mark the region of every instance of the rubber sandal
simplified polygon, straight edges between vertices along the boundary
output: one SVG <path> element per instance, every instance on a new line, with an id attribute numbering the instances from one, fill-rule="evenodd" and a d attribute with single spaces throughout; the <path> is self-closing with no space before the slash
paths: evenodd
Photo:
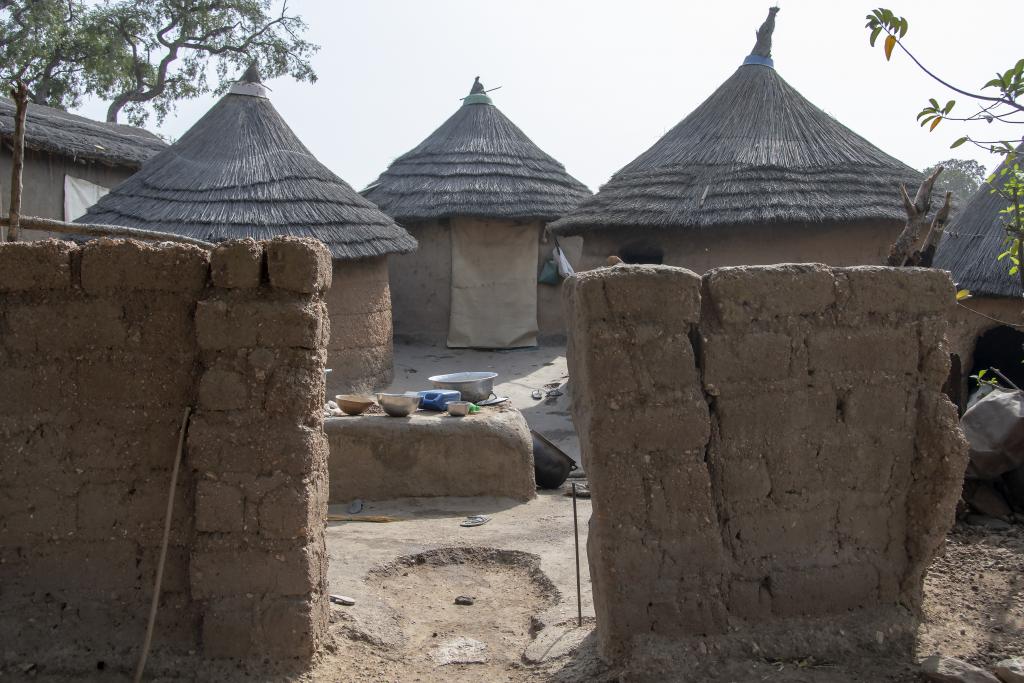
<path id="1" fill-rule="evenodd" d="M 482 525 L 490 521 L 490 518 L 482 515 L 474 515 L 472 516 L 467 516 L 460 524 L 461 527 L 474 527 Z"/>

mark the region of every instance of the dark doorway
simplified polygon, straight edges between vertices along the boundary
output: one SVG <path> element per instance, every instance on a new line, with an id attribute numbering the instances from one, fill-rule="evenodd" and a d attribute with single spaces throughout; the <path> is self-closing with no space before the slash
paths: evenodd
<path id="1" fill-rule="evenodd" d="M 624 263 L 633 264 L 662 264 L 664 260 L 664 250 L 660 247 L 649 243 L 639 242 L 632 242 L 621 247 L 618 255 Z"/>
<path id="2" fill-rule="evenodd" d="M 981 370 L 996 368 L 1018 387 L 1024 388 L 1024 332 L 1007 326 L 999 326 L 988 331 L 979 337 L 976 343 L 971 375 L 975 375 Z M 973 392 L 977 387 L 975 380 L 969 380 L 968 392 Z"/>

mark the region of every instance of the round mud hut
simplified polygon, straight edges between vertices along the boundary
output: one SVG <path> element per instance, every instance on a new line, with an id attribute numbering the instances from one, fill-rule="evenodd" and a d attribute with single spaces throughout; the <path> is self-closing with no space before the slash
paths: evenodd
<path id="1" fill-rule="evenodd" d="M 251 68 L 213 107 L 175 143 L 145 163 L 141 169 L 93 205 L 79 221 L 150 229 L 217 242 L 240 238 L 268 239 L 278 236 L 314 237 L 325 243 L 333 257 L 333 284 L 327 296 L 331 333 L 327 362 L 332 371 L 328 378 L 329 395 L 337 391 L 367 390 L 390 383 L 393 372 L 393 349 L 387 257 L 415 250 L 416 241 L 391 219 L 323 165 L 304 146 L 274 108 L 256 70 Z"/>
<path id="2" fill-rule="evenodd" d="M 969 290 L 971 297 L 957 305 L 948 333 L 952 355 L 951 381 L 946 389 L 962 408 L 966 405 L 967 393 L 977 387 L 968 384 L 969 376 L 991 367 L 998 369 L 1017 385 L 1024 387 L 1024 365 L 1020 362 L 1024 352 L 1024 297 L 1020 273 L 1010 275 L 1010 261 L 996 259 L 1004 250 L 1006 215 L 999 213 L 1009 205 L 1009 200 L 993 191 L 993 186 L 1000 188 L 1007 178 L 1002 172 L 1014 163 L 1024 167 L 1024 143 L 1017 148 L 1015 158 L 1003 162 L 995 172 L 992 184 L 983 183 L 943 232 L 932 266 L 949 271 L 959 290 Z"/>
<path id="3" fill-rule="evenodd" d="M 603 266 L 610 255 L 631 263 L 661 263 L 686 267 L 698 273 L 720 266 L 790 262 L 821 262 L 833 265 L 880 264 L 906 220 L 896 185 L 901 182 L 917 188 L 922 175 L 872 145 L 808 101 L 777 73 L 771 55 L 771 41 L 777 8 L 772 8 L 757 34 L 756 46 L 737 71 L 695 110 L 631 163 L 620 170 L 591 198 L 549 227 L 556 236 L 583 235 L 583 267 Z"/>
<path id="4" fill-rule="evenodd" d="M 362 193 L 417 237 L 419 251 L 390 260 L 395 337 L 430 343 L 446 342 L 449 347 L 503 348 L 535 346 L 538 338 L 563 338 L 565 331 L 557 276 L 546 279 L 554 285 L 538 282 L 538 275 L 556 245 L 545 232 L 545 224 L 563 215 L 592 193 L 566 172 L 564 166 L 540 149 L 494 105 L 478 78 L 460 108 L 422 143 L 397 159 Z M 580 239 L 560 243 L 570 262 L 579 253 Z"/>

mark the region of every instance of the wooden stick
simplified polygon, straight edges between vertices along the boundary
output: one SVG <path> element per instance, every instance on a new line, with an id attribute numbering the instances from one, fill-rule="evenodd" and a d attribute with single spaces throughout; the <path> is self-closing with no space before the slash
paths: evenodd
<path id="1" fill-rule="evenodd" d="M 14 133 L 12 154 L 13 158 L 12 165 L 11 198 L 9 210 L 9 225 L 7 233 L 7 240 L 13 242 L 18 240 L 22 198 L 24 155 L 25 125 L 28 103 L 28 92 L 26 84 L 19 80 L 11 93 L 16 105 Z"/>
<path id="2" fill-rule="evenodd" d="M 146 662 L 151 645 L 156 619 L 170 533 L 178 475 L 191 408 L 186 406 L 181 425 L 178 444 L 171 474 L 163 534 L 150 610 L 144 642 L 133 680 L 136 683 L 141 682 Z"/>
<path id="3" fill-rule="evenodd" d="M 66 234 L 80 234 L 100 237 L 104 236 L 125 237 L 156 241 L 169 241 L 190 244 L 209 249 L 215 247 L 213 243 L 185 236 L 170 233 L 120 226 L 96 224 L 86 224 L 72 223 L 45 218 L 25 216 L 20 218 L 20 225 L 24 228 L 42 230 Z M 9 219 L 0 218 L 0 225 L 9 225 Z"/>

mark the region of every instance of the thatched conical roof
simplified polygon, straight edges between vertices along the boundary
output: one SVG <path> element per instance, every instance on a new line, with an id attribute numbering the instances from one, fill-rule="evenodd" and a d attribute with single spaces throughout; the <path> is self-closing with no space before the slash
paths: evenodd
<path id="1" fill-rule="evenodd" d="M 25 147 L 29 149 L 69 157 L 80 160 L 138 169 L 147 160 L 167 147 L 166 143 L 157 136 L 141 128 L 127 125 L 95 121 L 63 110 L 29 103 L 26 115 L 25 130 Z M 0 137 L 12 139 L 14 132 L 15 102 L 0 96 Z"/>
<path id="2" fill-rule="evenodd" d="M 541 150 L 493 104 L 477 77 L 469 95 L 455 113 L 419 145 L 394 161 L 380 177 L 363 191 L 364 195 L 402 223 L 458 216 L 493 218 L 551 220 L 563 215 L 592 194 L 585 186 L 566 172 L 564 166 Z"/>
<path id="3" fill-rule="evenodd" d="M 113 224 L 168 232 L 216 242 L 239 237 L 262 239 L 285 235 L 317 238 L 327 245 L 335 259 L 356 259 L 411 251 L 417 247 L 415 238 L 323 165 L 303 145 L 272 105 L 256 73 L 248 73 L 173 145 L 147 162 L 140 171 L 112 190 L 78 220 L 84 223 Z"/>
<path id="4" fill-rule="evenodd" d="M 882 219 L 901 223 L 904 218 L 896 184 L 901 181 L 915 187 L 922 179 L 918 172 L 886 154 L 812 104 L 779 75 L 769 54 L 776 7 L 760 29 L 753 53 L 708 99 L 640 156 L 616 173 L 594 196 L 551 227 L 555 233 L 574 234 L 602 228 L 650 228 L 697 229 L 776 222 L 799 223 L 841 222 Z"/>
<path id="5" fill-rule="evenodd" d="M 1022 292 L 1019 276 L 1008 275 L 1009 263 L 1005 260 L 997 262 L 997 256 L 1004 251 L 1003 243 L 1006 237 L 1003 220 L 1007 217 L 998 213 L 1008 206 L 1008 200 L 992 192 L 992 186 L 984 182 L 968 201 L 944 232 L 933 261 L 934 267 L 950 271 L 959 288 L 969 290 L 975 295 L 1014 297 L 1021 298 Z M 996 171 L 993 183 L 998 185 L 1006 179 L 999 173 L 1008 165 L 1005 160 Z M 1015 161 L 1024 167 L 1024 143 L 1017 147 Z"/>

